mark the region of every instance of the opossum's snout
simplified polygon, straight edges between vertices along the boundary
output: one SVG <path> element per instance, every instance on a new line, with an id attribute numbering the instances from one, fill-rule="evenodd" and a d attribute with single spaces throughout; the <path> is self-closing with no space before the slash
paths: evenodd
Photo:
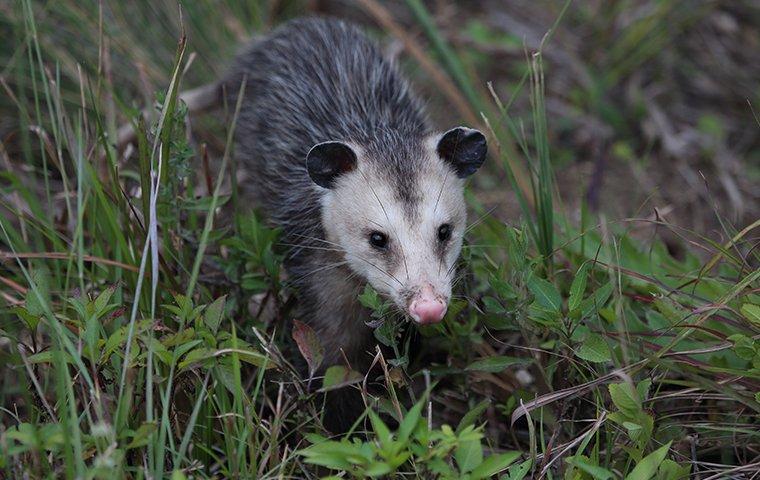
<path id="1" fill-rule="evenodd" d="M 424 325 L 438 323 L 444 318 L 447 310 L 447 299 L 441 295 L 436 293 L 430 284 L 425 284 L 417 293 L 412 296 L 408 306 L 408 314 L 417 324 Z"/>

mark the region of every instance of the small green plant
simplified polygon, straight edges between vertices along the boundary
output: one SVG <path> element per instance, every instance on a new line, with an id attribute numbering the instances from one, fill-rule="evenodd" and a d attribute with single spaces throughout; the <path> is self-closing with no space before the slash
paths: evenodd
<path id="1" fill-rule="evenodd" d="M 393 432 L 373 410 L 368 411 L 372 429 L 371 440 L 363 441 L 357 438 L 346 438 L 336 441 L 313 435 L 309 439 L 312 445 L 300 451 L 306 462 L 326 467 L 337 472 L 345 472 L 355 478 L 374 478 L 392 475 L 414 475 L 418 478 L 432 476 L 444 479 L 476 480 L 489 478 L 505 470 L 520 456 L 519 452 L 508 452 L 484 456 L 483 435 L 480 429 L 470 425 L 456 431 L 444 424 L 440 429 L 430 430 L 422 414 L 424 402 L 420 401 L 406 413 L 397 430 Z"/>

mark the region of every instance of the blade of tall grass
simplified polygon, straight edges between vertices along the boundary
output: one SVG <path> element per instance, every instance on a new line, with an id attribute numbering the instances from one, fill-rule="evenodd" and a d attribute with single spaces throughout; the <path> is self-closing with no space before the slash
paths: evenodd
<path id="1" fill-rule="evenodd" d="M 185 428 L 185 432 L 182 438 L 179 449 L 174 457 L 174 463 L 175 468 L 180 465 L 185 458 L 197 421 L 201 408 L 206 398 L 206 393 L 208 382 L 211 377 L 211 369 L 206 374 L 200 389 L 192 411 Z"/>
<path id="2" fill-rule="evenodd" d="M 551 257 L 553 253 L 554 217 L 553 194 L 553 171 L 549 154 L 549 143 L 546 116 L 544 79 L 542 57 L 541 51 L 533 54 L 531 65 L 531 97 L 534 134 L 534 140 L 538 164 L 537 169 L 537 177 L 535 194 L 536 206 L 536 217 L 539 245 L 539 251 L 544 259 L 547 270 L 551 269 Z"/>

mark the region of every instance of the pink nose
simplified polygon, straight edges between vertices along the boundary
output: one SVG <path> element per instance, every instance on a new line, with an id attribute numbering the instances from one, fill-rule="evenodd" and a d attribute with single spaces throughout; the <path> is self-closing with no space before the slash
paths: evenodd
<path id="1" fill-rule="evenodd" d="M 415 322 L 423 325 L 437 323 L 442 320 L 447 310 L 447 304 L 435 295 L 431 287 L 426 286 L 414 297 L 409 306 L 409 313 Z"/>

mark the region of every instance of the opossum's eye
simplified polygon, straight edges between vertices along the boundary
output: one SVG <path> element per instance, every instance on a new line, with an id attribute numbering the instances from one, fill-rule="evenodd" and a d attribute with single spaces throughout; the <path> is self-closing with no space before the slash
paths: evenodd
<path id="1" fill-rule="evenodd" d="M 372 246 L 377 249 L 383 249 L 387 248 L 388 238 L 384 233 L 377 231 L 373 231 L 369 237 L 369 241 Z"/>
<path id="2" fill-rule="evenodd" d="M 439 156 L 453 168 L 459 178 L 465 178 L 471 175 L 484 163 L 487 153 L 487 142 L 485 136 L 477 130 L 464 127 L 457 127 L 446 132 L 440 139 L 436 149 Z"/>
<path id="3" fill-rule="evenodd" d="M 452 228 L 450 224 L 442 224 L 438 229 L 437 236 L 439 241 L 443 243 L 447 241 L 451 238 L 452 232 Z"/>

